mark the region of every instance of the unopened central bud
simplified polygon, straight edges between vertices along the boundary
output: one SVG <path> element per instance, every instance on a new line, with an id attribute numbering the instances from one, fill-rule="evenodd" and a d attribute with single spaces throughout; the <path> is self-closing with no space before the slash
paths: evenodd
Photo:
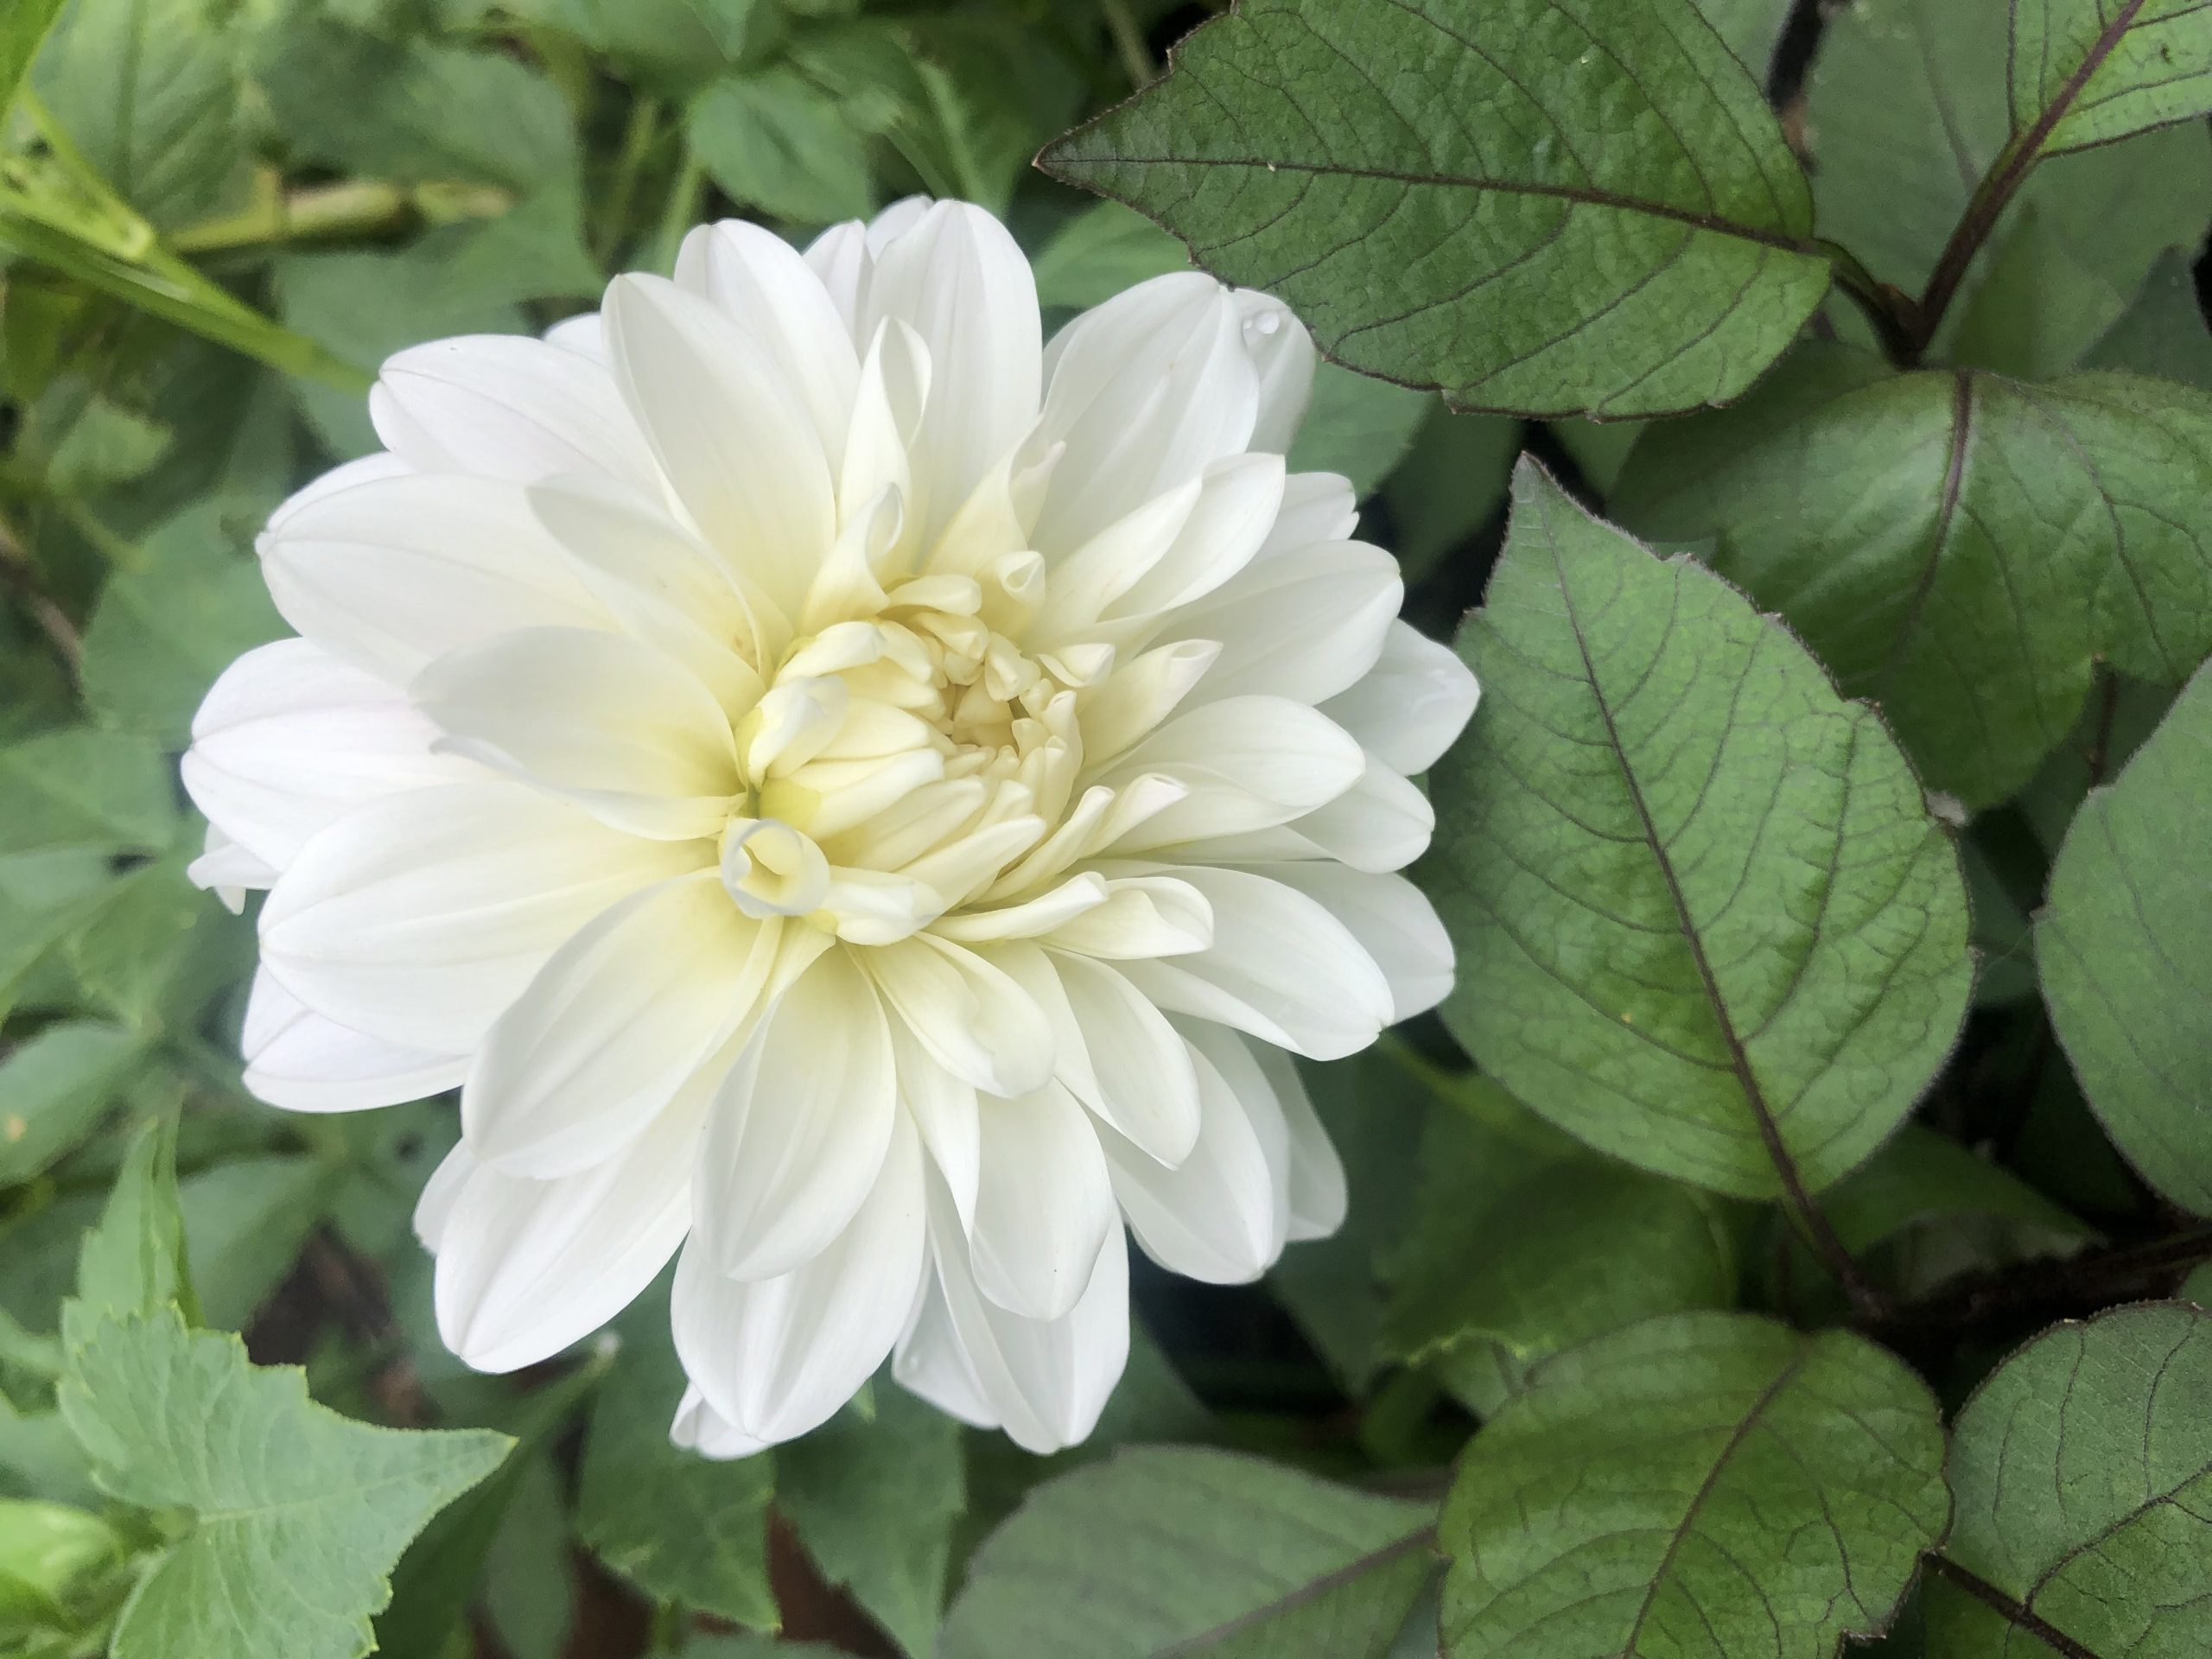
<path id="1" fill-rule="evenodd" d="M 829 888 L 829 868 L 824 855 L 810 837 L 775 819 L 732 818 L 721 836 L 720 870 L 724 885 L 740 910 L 752 918 L 807 915 L 821 906 Z"/>

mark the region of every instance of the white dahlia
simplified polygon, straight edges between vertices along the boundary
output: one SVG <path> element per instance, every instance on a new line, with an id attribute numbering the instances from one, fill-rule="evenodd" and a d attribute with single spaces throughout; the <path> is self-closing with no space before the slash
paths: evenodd
<path id="1" fill-rule="evenodd" d="M 258 544 L 269 590 L 299 635 L 248 652 L 208 694 L 183 774 L 212 830 L 197 879 L 219 888 L 269 887 L 244 1042 L 249 1086 L 275 1105 L 310 1112 L 371 1109 L 460 1086 L 461 1139 L 420 1200 L 442 1336 L 473 1366 L 505 1371 L 551 1356 L 621 1310 L 675 1256 L 673 1338 L 693 1384 L 674 1432 L 710 1452 L 737 1455 L 822 1423 L 880 1366 L 948 1412 L 1045 1452 L 1084 1438 L 1122 1370 L 1128 1342 L 1124 1226 L 1166 1268 L 1209 1281 L 1244 1281 L 1342 1216 L 1342 1173 L 1287 1056 L 1344 1057 L 1446 990 L 1451 953 L 1430 906 L 1395 872 L 1423 849 L 1433 818 L 1411 783 L 1466 722 L 1477 688 L 1457 660 L 1395 620 L 1402 585 L 1389 556 L 1357 541 L 1347 483 L 1284 467 L 1313 372 L 1307 335 L 1276 302 L 1188 272 L 1149 282 L 1078 318 L 1046 347 L 1029 266 L 1001 224 L 972 206 L 913 201 L 827 233 L 804 254 L 741 222 L 692 232 L 674 278 L 619 277 L 599 312 L 534 339 L 457 338 L 392 358 L 370 401 L 385 452 L 335 469 L 280 507 Z"/>

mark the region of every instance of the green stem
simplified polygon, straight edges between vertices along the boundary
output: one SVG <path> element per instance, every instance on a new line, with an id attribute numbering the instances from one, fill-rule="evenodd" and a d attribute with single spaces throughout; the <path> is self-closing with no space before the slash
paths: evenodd
<path id="1" fill-rule="evenodd" d="M 643 163 L 658 137 L 662 106 L 658 99 L 639 96 L 632 103 L 604 200 L 594 249 L 603 267 L 613 263 L 626 238 Z"/>
<path id="2" fill-rule="evenodd" d="M 497 217 L 513 205 L 510 193 L 487 186 L 427 184 L 406 187 L 382 181 L 351 180 L 284 193 L 273 192 L 244 209 L 181 228 L 171 235 L 169 246 L 181 254 L 200 254 L 294 243 L 375 237 L 403 230 L 419 219 L 445 222 L 461 219 Z"/>
<path id="3" fill-rule="evenodd" d="M 1132 86 L 1141 88 L 1158 77 L 1159 71 L 1142 32 L 1124 0 L 1103 0 L 1103 9 L 1109 29 Z"/>
<path id="4" fill-rule="evenodd" d="M 1832 262 L 1838 286 L 1859 305 L 1876 331 L 1886 355 L 1897 366 L 1909 366 L 1917 359 L 1918 307 L 1912 298 L 1893 285 L 1878 281 L 1849 250 L 1832 242 L 1821 241 L 1817 250 Z"/>
<path id="5" fill-rule="evenodd" d="M 698 222 L 706 191 L 707 174 L 704 162 L 686 145 L 677 178 L 665 202 L 648 250 L 647 268 L 664 273 L 672 271 L 683 237 Z"/>

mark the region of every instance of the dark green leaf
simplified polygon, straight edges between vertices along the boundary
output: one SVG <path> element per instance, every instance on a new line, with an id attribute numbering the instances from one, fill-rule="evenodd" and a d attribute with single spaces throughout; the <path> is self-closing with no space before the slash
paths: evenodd
<path id="1" fill-rule="evenodd" d="M 0 748 L 0 855 L 76 848 L 112 852 L 155 851 L 168 844 L 176 832 L 178 817 L 169 772 L 156 747 L 141 738 L 80 726 L 48 733 Z"/>
<path id="2" fill-rule="evenodd" d="M 1432 1508 L 1363 1494 L 1249 1458 L 1210 1451 L 1160 1448 L 1129 1451 L 1040 1486 L 978 1552 L 940 1638 L 938 1659 L 1146 1659 L 1165 1653 L 1241 1659 L 1292 1655 L 1380 1659 L 1431 1571 Z"/>
<path id="3" fill-rule="evenodd" d="M 484 1563 L 483 1604 L 487 1620 L 514 1659 L 562 1659 L 576 1617 L 570 1525 L 562 1476 L 549 1454 L 518 1459 L 513 1491 Z"/>
<path id="4" fill-rule="evenodd" d="M 140 1583 L 118 1625 L 114 1659 L 225 1655 L 230 1659 L 358 1659 L 372 1649 L 370 1618 L 387 1601 L 391 1565 L 431 1516 L 496 1468 L 512 1443 L 487 1432 L 410 1433 L 348 1421 L 309 1400 L 299 1370 L 252 1367 L 236 1336 L 188 1332 L 173 1309 L 98 1321 L 73 1344 L 70 1376 L 60 1391 L 63 1413 L 97 1463 L 103 1488 L 126 1503 L 188 1511 L 193 1525 Z"/>
<path id="5" fill-rule="evenodd" d="M 131 1033 L 107 1022 L 86 1020 L 50 1024 L 0 1060 L 0 1186 L 30 1179 L 79 1141 L 114 1103 L 118 1086 L 136 1060 L 139 1046 Z"/>
<path id="6" fill-rule="evenodd" d="M 1877 701 L 1935 785 L 1979 808 L 2018 791 L 2076 721 L 2101 654 L 2139 677 L 2178 681 L 2212 648 L 2212 544 L 2193 505 L 2212 491 L 2212 397 L 2144 376 L 2084 374 L 2042 387 L 1980 373 L 1892 375 L 1873 360 L 1841 348 L 1808 349 L 1740 408 L 1650 433 L 1637 450 L 1613 500 L 1626 522 L 1660 539 L 1713 538 L 1713 566 L 1800 631 L 1848 694 Z"/>
<path id="7" fill-rule="evenodd" d="M 2193 1307 L 2167 1303 L 2123 1308 L 2048 1331 L 2005 1362 L 1959 1414 L 1948 1465 L 1958 1520 L 1943 1556 L 1991 1593 L 1974 1599 L 1949 1575 L 1931 1580 L 1928 1605 L 1930 1653 L 1955 1659 L 2047 1659 L 2039 1625 L 2078 1644 L 2066 1652 L 2150 1659 L 2192 1659 L 2212 1649 L 2212 1528 L 2203 1501 L 2212 1488 L 2212 1317 Z"/>
<path id="8" fill-rule="evenodd" d="M 1359 499 L 1370 495 L 1397 467 L 1435 403 L 1427 395 L 1324 363 L 1318 368 L 1311 404 L 1287 459 L 1292 470 L 1337 473 L 1349 478 Z"/>
<path id="9" fill-rule="evenodd" d="M 1512 466 L 1521 449 L 1522 429 L 1519 422 L 1500 417 L 1464 415 L 1433 406 L 1408 454 L 1391 475 L 1383 494 L 1390 508 L 1393 533 L 1389 539 L 1410 582 L 1431 573 L 1491 522 L 1505 504 Z"/>
<path id="10" fill-rule="evenodd" d="M 2145 129 L 2174 124 L 2212 112 L 2212 17 L 2197 0 L 2013 0 L 2009 60 L 2012 127 L 2023 147 L 2037 155 L 2054 155 L 2108 143 Z"/>
<path id="11" fill-rule="evenodd" d="M 2126 311 L 2095 344 L 2087 359 L 2088 366 L 2163 376 L 2212 391 L 2212 335 L 2196 288 L 2192 254 L 2171 250 L 2160 257 Z"/>
<path id="12" fill-rule="evenodd" d="M 685 125 L 690 142 L 717 184 L 734 199 L 777 218 L 814 226 L 868 214 L 874 204 L 874 188 L 862 137 L 844 119 L 836 101 L 788 68 L 779 67 L 721 78 L 691 103 Z"/>
<path id="13" fill-rule="evenodd" d="M 1699 7 L 1718 33 L 1754 75 L 1763 80 L 1792 10 L 1791 0 L 1698 0 Z"/>
<path id="14" fill-rule="evenodd" d="M 1046 150 L 1049 171 L 1147 212 L 1184 238 L 1201 264 L 1227 280 L 1275 291 L 1298 311 L 1333 358 L 1364 372 L 1444 390 L 1455 404 L 1542 416 L 1594 411 L 1623 417 L 1678 410 L 1738 396 L 1788 345 L 1827 289 L 1827 263 L 1804 250 L 1812 228 L 1810 194 L 1758 86 L 1687 0 L 1620 6 L 1599 0 L 1497 0 L 1478 8 L 1434 0 L 1349 8 L 1332 0 L 1255 0 L 1190 37 L 1165 80 Z"/>
<path id="15" fill-rule="evenodd" d="M 194 1284 L 207 1325 L 225 1329 L 243 1328 L 289 1272 L 330 1199 L 340 1172 L 319 1159 L 295 1154 L 273 1154 L 233 1159 L 196 1172 L 180 1181 L 179 1196 Z"/>
<path id="16" fill-rule="evenodd" d="M 2203 1127 L 2212 1090 L 2212 853 L 2202 827 L 2204 804 L 2212 795 L 2212 669 L 2201 670 L 2113 785 L 2094 791 L 2074 820 L 2052 872 L 2046 908 L 2037 919 L 2037 956 L 2052 1020 L 2096 1113 L 2130 1162 L 2165 1196 L 2198 1213 L 2212 1213 L 2212 1141 Z"/>
<path id="17" fill-rule="evenodd" d="M 1901 1363 L 1861 1339 L 1837 1331 L 1810 1338 L 1753 1316 L 1707 1313 L 1653 1320 L 1555 1357 L 1471 1443 L 1446 1506 L 1440 1536 L 1450 1560 L 1443 1609 L 1444 1651 L 1453 1659 L 1548 1659 L 1565 1652 L 1646 1659 L 1693 1653 L 1832 1656 L 1846 1635 L 1868 1636 L 1886 1627 L 1913 1577 L 1920 1552 L 1942 1538 L 1950 1508 L 1942 1474 L 1944 1439 L 1936 1401 Z"/>
<path id="18" fill-rule="evenodd" d="M 1516 474 L 1512 531 L 1481 610 L 1464 627 L 1459 648 L 1485 686 L 1470 734 L 1433 773 L 1439 838 L 1421 872 L 1459 952 L 1459 986 L 1442 1014 L 1481 1068 L 1536 1111 L 1602 1151 L 1726 1193 L 1770 1198 L 1788 1188 L 1783 1157 L 1808 1191 L 1847 1173 L 1896 1128 L 1950 1048 L 1972 988 L 1967 903 L 1955 853 L 1877 715 L 1840 696 L 1796 640 L 1709 571 L 1685 559 L 1662 561 L 1580 510 L 1527 461 Z"/>

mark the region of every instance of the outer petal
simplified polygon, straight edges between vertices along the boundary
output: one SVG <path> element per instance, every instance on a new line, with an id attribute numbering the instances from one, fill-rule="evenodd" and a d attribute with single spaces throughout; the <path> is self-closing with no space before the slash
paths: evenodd
<path id="1" fill-rule="evenodd" d="M 1089 1063 L 1095 1088 L 1084 1101 L 1103 1121 L 1154 1160 L 1164 1165 L 1175 1165 L 1189 1154 L 1200 1127 L 1199 1084 L 1188 1049 L 1162 1014 L 1120 971 L 1104 963 L 1058 950 L 1049 952 Z"/>
<path id="2" fill-rule="evenodd" d="M 430 752 L 437 728 L 410 706 L 403 694 L 305 639 L 278 640 L 244 653 L 222 673 L 194 717 L 194 746 L 181 763 L 184 785 L 209 821 L 266 864 L 281 871 L 308 838 L 357 804 L 413 788 L 481 779 L 484 770 L 472 760 Z"/>
<path id="3" fill-rule="evenodd" d="M 1428 899 L 1402 875 L 1368 873 L 1327 861 L 1303 861 L 1251 867 L 1254 873 L 1289 886 L 1319 904 L 1347 928 L 1382 972 L 1391 992 L 1394 1023 L 1435 1007 L 1452 987 L 1454 960 L 1451 942 Z"/>
<path id="4" fill-rule="evenodd" d="M 915 1121 L 925 1147 L 952 1196 L 964 1224 L 973 1216 L 982 1156 L 978 1096 L 975 1086 L 951 1074 L 930 1056 L 902 1018 L 890 1020 L 900 1102 Z"/>
<path id="5" fill-rule="evenodd" d="M 286 1109 L 307 1112 L 342 1112 L 377 1108 L 420 1099 L 456 1086 L 469 1067 L 467 1056 L 442 1055 L 386 1042 L 346 1027 L 309 1010 L 264 969 L 255 973 L 240 1039 L 245 1064 L 244 1084 L 257 1097 Z"/>
<path id="6" fill-rule="evenodd" d="M 867 952 L 866 964 L 885 997 L 922 1046 L 945 1069 L 980 1090 L 1005 1097 L 1025 1095 L 1042 1086 L 1052 1072 L 1052 1040 L 1049 1020 L 1034 1000 L 1002 971 L 975 952 L 925 934 Z"/>
<path id="7" fill-rule="evenodd" d="M 1389 626 L 1378 662 L 1364 677 L 1324 705 L 1324 711 L 1392 768 L 1408 776 L 1426 771 L 1460 734 L 1477 706 L 1480 690 L 1472 674 L 1453 652 L 1400 621 Z"/>
<path id="8" fill-rule="evenodd" d="M 690 1219 L 690 1175 L 699 1116 L 695 1103 L 663 1112 L 620 1156 L 577 1174 L 540 1182 L 474 1165 L 435 1233 L 437 1255 L 435 1299 L 440 1334 L 449 1348 L 478 1370 L 510 1371 L 548 1357 L 605 1323 L 646 1287 L 682 1242 Z"/>
<path id="9" fill-rule="evenodd" d="M 979 1290 L 1000 1306 L 1030 1319 L 1061 1319 L 1073 1309 L 1089 1284 L 1109 1233 L 1119 1226 L 1113 1188 L 1091 1119 L 1065 1087 L 1056 1083 L 1014 1101 L 986 1096 L 980 1102 L 982 1154 L 979 1185 L 969 1235 L 971 1268 Z"/>
<path id="10" fill-rule="evenodd" d="M 915 329 L 926 346 L 931 370 L 931 399 L 912 456 L 926 547 L 980 482 L 1029 433 L 1039 411 L 1042 381 L 1040 325 L 1030 266 L 1008 232 L 993 215 L 968 203 L 939 201 L 880 245 L 861 299 L 858 339 L 871 340 L 882 320 L 895 317 Z"/>
<path id="11" fill-rule="evenodd" d="M 1318 355 L 1308 332 L 1288 307 L 1271 296 L 1251 289 L 1237 289 L 1234 295 L 1243 320 L 1247 346 L 1259 376 L 1259 412 L 1249 445 L 1255 451 L 1287 454 L 1309 406 Z"/>
<path id="12" fill-rule="evenodd" d="M 893 1376 L 899 1383 L 940 1410 L 976 1428 L 998 1428 L 1000 1418 L 987 1397 L 954 1325 L 941 1280 L 932 1269 L 927 1273 L 922 1295 L 910 1323 L 893 1353 Z"/>
<path id="13" fill-rule="evenodd" d="M 1213 908 L 1215 943 L 1205 950 L 1169 959 L 1125 963 L 1121 971 L 1161 1007 L 1226 1024 L 1316 1059 L 1340 1058 L 1368 1046 L 1393 1017 L 1394 1000 L 1384 976 L 1350 931 L 1320 904 L 1279 881 L 1238 870 L 1180 865 L 1171 873 L 1196 887 Z"/>
<path id="14" fill-rule="evenodd" d="M 966 1262 L 966 1248 L 947 1198 L 933 1185 L 931 1197 L 931 1240 L 947 1319 L 988 1410 L 1023 1449 L 1045 1455 L 1080 1441 L 1089 1434 L 1126 1363 L 1128 1344 L 1127 1252 L 1121 1228 L 1111 1229 L 1088 1288 L 1070 1314 L 1053 1321 L 1024 1319 L 981 1294 Z M 913 1366 L 902 1366 L 895 1374 L 906 1382 Z"/>
<path id="15" fill-rule="evenodd" d="M 371 415 L 387 448 L 422 472 L 457 472 L 526 482 L 559 473 L 601 473 L 639 489 L 658 490 L 659 480 L 652 457 L 605 366 L 576 351 L 522 336 L 479 335 L 442 340 L 404 350 L 385 361 L 370 399 Z"/>
<path id="16" fill-rule="evenodd" d="M 463 1131 L 478 1159 L 508 1173 L 544 1179 L 570 1174 L 613 1155 L 632 1141 L 752 1011 L 780 944 L 781 923 L 754 923 L 736 911 L 714 871 L 700 871 L 645 889 L 611 906 L 563 944 L 491 1028 L 475 1058 L 461 1098 Z"/>
<path id="17" fill-rule="evenodd" d="M 832 480 L 820 437 L 797 391 L 753 336 L 709 304 L 657 277 L 624 276 L 611 283 L 603 311 L 617 378 L 674 492 L 710 545 L 793 615 L 836 533 Z"/>
<path id="18" fill-rule="evenodd" d="M 1288 1236 L 1292 1242 L 1328 1236 L 1342 1225 L 1347 1211 L 1348 1189 L 1344 1165 L 1309 1096 L 1294 1062 L 1282 1051 L 1271 1045 L 1247 1040 L 1247 1046 L 1272 1087 L 1284 1116 L 1289 1137 Z"/>
<path id="19" fill-rule="evenodd" d="M 460 646 L 518 628 L 548 626 L 604 627 L 613 619 L 574 576 L 568 560 L 530 512 L 522 486 L 505 480 L 447 474 L 401 475 L 363 483 L 289 508 L 273 518 L 259 543 L 264 575 L 278 608 L 291 625 L 334 655 L 394 685 L 403 684 L 427 662 Z"/>
<path id="20" fill-rule="evenodd" d="M 1330 720 L 1304 704 L 1274 696 L 1236 696 L 1185 709 L 1172 718 L 1090 781 L 1120 788 L 1142 775 L 1163 776 L 1185 786 L 1187 793 L 1124 835 L 1113 850 L 1125 854 L 1266 829 L 1289 822 L 1339 797 L 1357 783 L 1366 762 L 1357 745 Z"/>
<path id="21" fill-rule="evenodd" d="M 275 978 L 321 1014 L 392 1042 L 448 1053 L 471 1051 L 558 945 L 609 905 L 641 887 L 702 865 L 711 854 L 703 843 L 653 842 L 623 835 L 518 784 L 490 781 L 415 791 L 359 806 L 308 842 L 271 893 L 259 918 L 264 961 Z"/>
<path id="22" fill-rule="evenodd" d="M 898 1115 L 873 1185 L 843 1230 L 803 1266 L 779 1276 L 740 1283 L 716 1273 L 709 1253 L 695 1240 L 679 1261 L 671 1303 L 675 1344 L 687 1371 L 714 1412 L 749 1440 L 768 1445 L 804 1433 L 832 1416 L 883 1363 L 914 1306 L 925 1265 L 924 1165 L 917 1132 L 903 1113 Z"/>
<path id="23" fill-rule="evenodd" d="M 1234 1034 L 1213 1027 L 1201 1046 L 1192 1044 L 1201 1103 L 1201 1130 L 1189 1155 L 1172 1170 L 1109 1133 L 1103 1138 L 1118 1198 L 1139 1242 L 1154 1259 L 1174 1272 L 1210 1283 L 1245 1283 L 1260 1276 L 1278 1258 L 1288 1231 L 1288 1132 L 1271 1086 Z"/>
<path id="24" fill-rule="evenodd" d="M 1200 639 L 1219 643 L 1219 656 L 1193 694 L 1198 702 L 1243 694 L 1270 694 L 1313 705 L 1344 691 L 1375 667 L 1404 595 L 1396 563 L 1388 553 L 1361 543 L 1333 542 L 1294 550 L 1249 565 L 1219 590 L 1176 613 L 1155 642 Z"/>
<path id="25" fill-rule="evenodd" d="M 763 1018 L 715 1099 L 702 1151 L 697 1249 L 715 1269 L 732 1279 L 763 1280 L 789 1274 L 822 1252 L 847 1226 L 876 1181 L 898 1117 L 894 1057 L 886 1016 L 873 988 L 845 949 L 827 950 L 786 989 Z"/>
<path id="26" fill-rule="evenodd" d="M 714 1461 L 733 1461 L 753 1456 L 766 1449 L 769 1443 L 749 1435 L 716 1414 L 696 1383 L 685 1388 L 670 1429 L 671 1442 Z"/>

